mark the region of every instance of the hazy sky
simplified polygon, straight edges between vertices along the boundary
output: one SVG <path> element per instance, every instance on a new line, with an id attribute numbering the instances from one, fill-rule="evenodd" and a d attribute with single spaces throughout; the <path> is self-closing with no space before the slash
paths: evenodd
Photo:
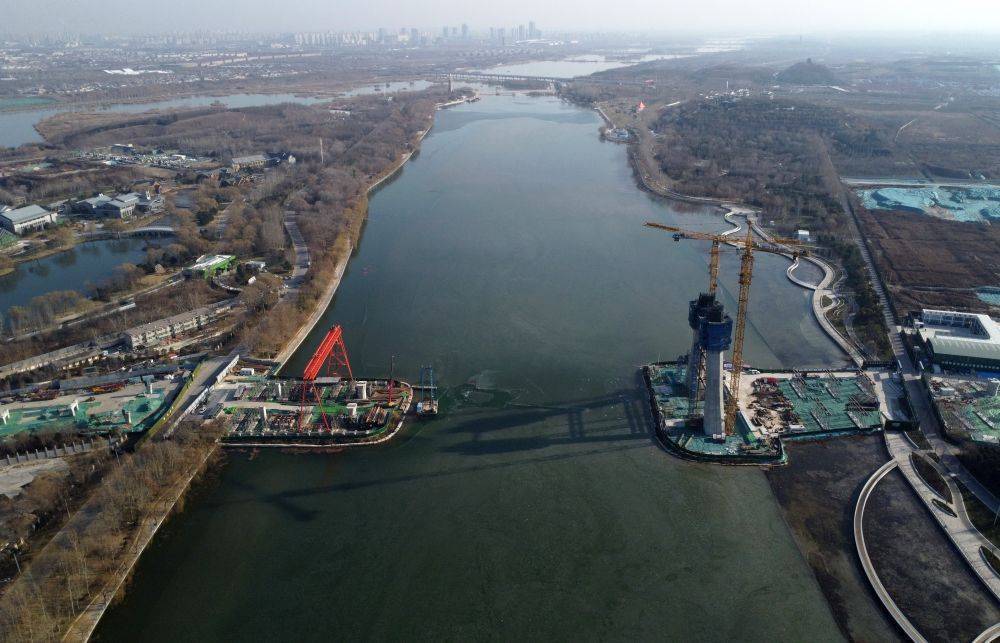
<path id="1" fill-rule="evenodd" d="M 412 26 L 437 32 L 441 26 L 468 23 L 473 30 L 535 21 L 541 29 L 685 31 L 796 33 L 851 30 L 966 31 L 1000 33 L 1000 0 L 617 0 L 610 2 L 595 0 L 427 0 L 419 2 L 391 0 L 0 0 L 0 32 L 82 31 L 155 32 L 183 30 L 258 30 L 262 31 L 343 30 Z"/>

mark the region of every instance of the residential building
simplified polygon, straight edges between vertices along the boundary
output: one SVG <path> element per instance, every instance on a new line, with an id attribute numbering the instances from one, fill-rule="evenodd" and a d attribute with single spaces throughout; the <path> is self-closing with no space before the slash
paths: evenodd
<path id="1" fill-rule="evenodd" d="M 169 340 L 175 339 L 181 335 L 188 332 L 202 329 L 222 316 L 232 308 L 232 304 L 227 301 L 217 305 L 203 307 L 142 325 L 125 331 L 124 338 L 129 348 L 135 350 L 154 347 Z"/>

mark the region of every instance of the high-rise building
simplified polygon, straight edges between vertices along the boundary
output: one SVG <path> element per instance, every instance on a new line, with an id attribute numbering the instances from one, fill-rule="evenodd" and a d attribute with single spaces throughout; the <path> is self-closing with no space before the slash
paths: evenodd
<path id="1" fill-rule="evenodd" d="M 463 39 L 467 39 L 468 37 L 469 29 L 468 25 L 463 23 L 461 26 L 461 35 Z"/>
<path id="2" fill-rule="evenodd" d="M 529 21 L 528 34 L 529 39 L 537 39 L 540 35 L 538 31 L 536 30 L 536 26 L 534 21 Z"/>
<path id="3" fill-rule="evenodd" d="M 517 26 L 517 40 L 522 41 L 526 39 L 526 32 L 524 24 Z"/>
<path id="4" fill-rule="evenodd" d="M 410 46 L 419 46 L 419 31 L 415 28 L 410 28 Z"/>

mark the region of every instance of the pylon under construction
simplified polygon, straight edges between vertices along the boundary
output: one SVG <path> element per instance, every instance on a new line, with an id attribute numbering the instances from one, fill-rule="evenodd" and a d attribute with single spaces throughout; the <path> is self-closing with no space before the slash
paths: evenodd
<path id="1" fill-rule="evenodd" d="M 689 231 L 653 222 L 645 222 L 646 226 L 672 232 L 675 241 L 686 239 L 708 240 L 712 242 L 709 293 L 703 293 L 689 304 L 689 324 L 693 332 L 692 346 L 688 357 L 687 374 L 689 417 L 696 417 L 698 404 L 704 390 L 704 430 L 707 435 L 734 434 L 737 411 L 740 381 L 743 367 L 743 345 L 755 251 L 786 255 L 791 254 L 793 259 L 805 253 L 781 247 L 799 243 L 791 240 L 760 243 L 753 238 L 753 227 L 747 222 L 745 238 Z M 733 338 L 734 322 L 715 299 L 718 271 L 720 247 L 722 243 L 733 244 L 741 250 L 738 306 L 735 327 L 735 342 Z M 729 399 L 724 398 L 723 353 L 732 346 L 732 368 Z"/>
<path id="2" fill-rule="evenodd" d="M 315 402 L 319 412 L 323 426 L 328 432 L 332 428 L 330 420 L 325 411 L 322 401 L 321 393 L 315 384 L 318 375 L 325 369 L 325 376 L 329 377 L 335 375 L 347 378 L 350 383 L 354 380 L 345 343 L 344 343 L 342 326 L 336 325 L 329 330 L 309 361 L 303 372 L 300 405 L 298 419 L 298 429 L 302 430 L 307 407 Z"/>

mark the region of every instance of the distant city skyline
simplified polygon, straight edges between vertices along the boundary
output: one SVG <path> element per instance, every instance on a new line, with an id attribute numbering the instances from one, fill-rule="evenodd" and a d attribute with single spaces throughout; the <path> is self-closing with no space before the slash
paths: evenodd
<path id="1" fill-rule="evenodd" d="M 759 0 L 753 3 L 737 0 L 703 0 L 697 3 L 644 0 L 625 0 L 610 6 L 597 0 L 559 1 L 546 3 L 512 0 L 502 3 L 432 0 L 420 3 L 405 3 L 394 0 L 371 0 L 361 3 L 338 0 L 287 0 L 281 3 L 244 0 L 237 5 L 217 0 L 174 0 L 170 2 L 142 0 L 7 0 L 0 32 L 10 33 L 75 32 L 156 33 L 199 30 L 272 32 L 277 31 L 376 30 L 380 27 L 432 30 L 467 24 L 472 32 L 483 33 L 491 27 L 515 26 L 533 21 L 544 31 L 657 31 L 730 33 L 736 35 L 844 31 L 965 31 L 1000 34 L 1000 13 L 994 0 L 953 0 L 945 5 L 935 0 L 846 0 L 815 3 L 802 0 Z M 941 18 L 943 8 L 948 12 L 946 21 Z"/>

